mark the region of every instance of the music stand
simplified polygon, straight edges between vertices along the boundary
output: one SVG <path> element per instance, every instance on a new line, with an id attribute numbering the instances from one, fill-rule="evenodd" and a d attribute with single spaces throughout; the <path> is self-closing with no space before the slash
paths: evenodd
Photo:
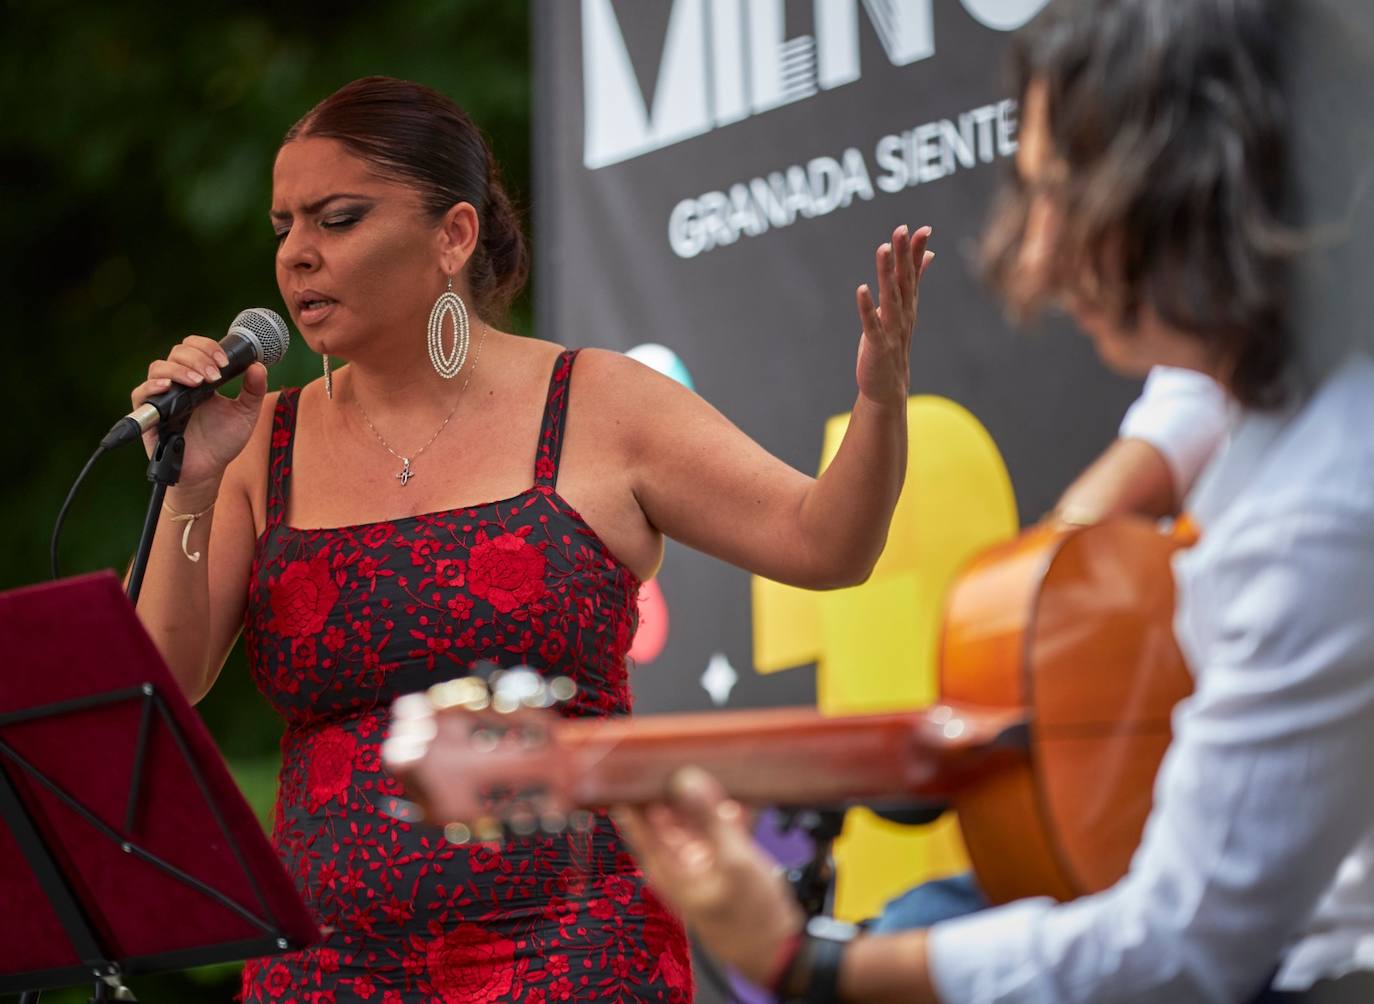
<path id="1" fill-rule="evenodd" d="M 24 992 L 23 1001 L 36 1000 L 38 990 L 83 983 L 95 985 L 94 1000 L 129 999 L 119 981 L 126 975 L 178 969 L 296 950 L 318 941 L 320 932 L 235 784 L 206 729 L 189 706 L 113 575 L 108 571 L 0 594 L 0 856 L 0 992 Z"/>

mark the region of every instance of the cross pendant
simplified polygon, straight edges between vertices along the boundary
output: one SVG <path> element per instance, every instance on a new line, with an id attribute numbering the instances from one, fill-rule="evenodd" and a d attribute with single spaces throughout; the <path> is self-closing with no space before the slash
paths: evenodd
<path id="1" fill-rule="evenodd" d="M 403 488 L 414 475 L 411 470 L 409 458 L 403 458 L 403 469 L 395 476 L 400 482 Z"/>

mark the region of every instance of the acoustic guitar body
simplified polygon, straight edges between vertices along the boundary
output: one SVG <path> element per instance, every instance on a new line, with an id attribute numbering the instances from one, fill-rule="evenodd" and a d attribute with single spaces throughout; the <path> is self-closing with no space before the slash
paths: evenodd
<path id="1" fill-rule="evenodd" d="M 1046 893 L 1064 901 L 1107 888 L 1125 873 L 1151 807 L 1153 780 L 1170 739 L 1170 711 L 1191 691 L 1192 681 L 1173 634 L 1174 588 L 1170 559 L 1181 544 L 1144 521 L 1117 520 L 1089 527 L 1038 527 L 980 556 L 958 579 L 948 598 L 941 654 L 942 700 L 984 710 L 1023 709 L 1029 724 L 1027 756 L 1022 762 L 981 778 L 953 798 L 969 854 L 984 891 L 995 904 Z"/>

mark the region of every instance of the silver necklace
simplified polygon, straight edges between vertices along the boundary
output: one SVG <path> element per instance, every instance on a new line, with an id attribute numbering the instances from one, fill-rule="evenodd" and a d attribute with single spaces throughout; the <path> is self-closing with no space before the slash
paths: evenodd
<path id="1" fill-rule="evenodd" d="M 488 329 L 484 321 L 482 335 L 467 375 L 461 387 L 455 404 L 438 428 L 426 443 L 409 457 L 401 455 L 392 447 L 371 422 L 364 408 L 356 395 L 353 400 L 367 426 L 385 449 L 397 459 L 402 461 L 402 470 L 394 476 L 404 488 L 415 475 L 411 464 L 432 444 L 447 425 L 455 413 L 471 380 L 477 366 Z"/>

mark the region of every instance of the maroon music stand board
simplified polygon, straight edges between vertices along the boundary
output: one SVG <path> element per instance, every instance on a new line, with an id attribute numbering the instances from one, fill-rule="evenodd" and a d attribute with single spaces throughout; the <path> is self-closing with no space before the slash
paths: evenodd
<path id="1" fill-rule="evenodd" d="M 320 932 L 231 777 L 204 725 L 185 699 L 112 573 L 101 573 L 0 593 L 0 992 L 28 991 L 169 970 L 296 950 L 317 941 Z"/>

